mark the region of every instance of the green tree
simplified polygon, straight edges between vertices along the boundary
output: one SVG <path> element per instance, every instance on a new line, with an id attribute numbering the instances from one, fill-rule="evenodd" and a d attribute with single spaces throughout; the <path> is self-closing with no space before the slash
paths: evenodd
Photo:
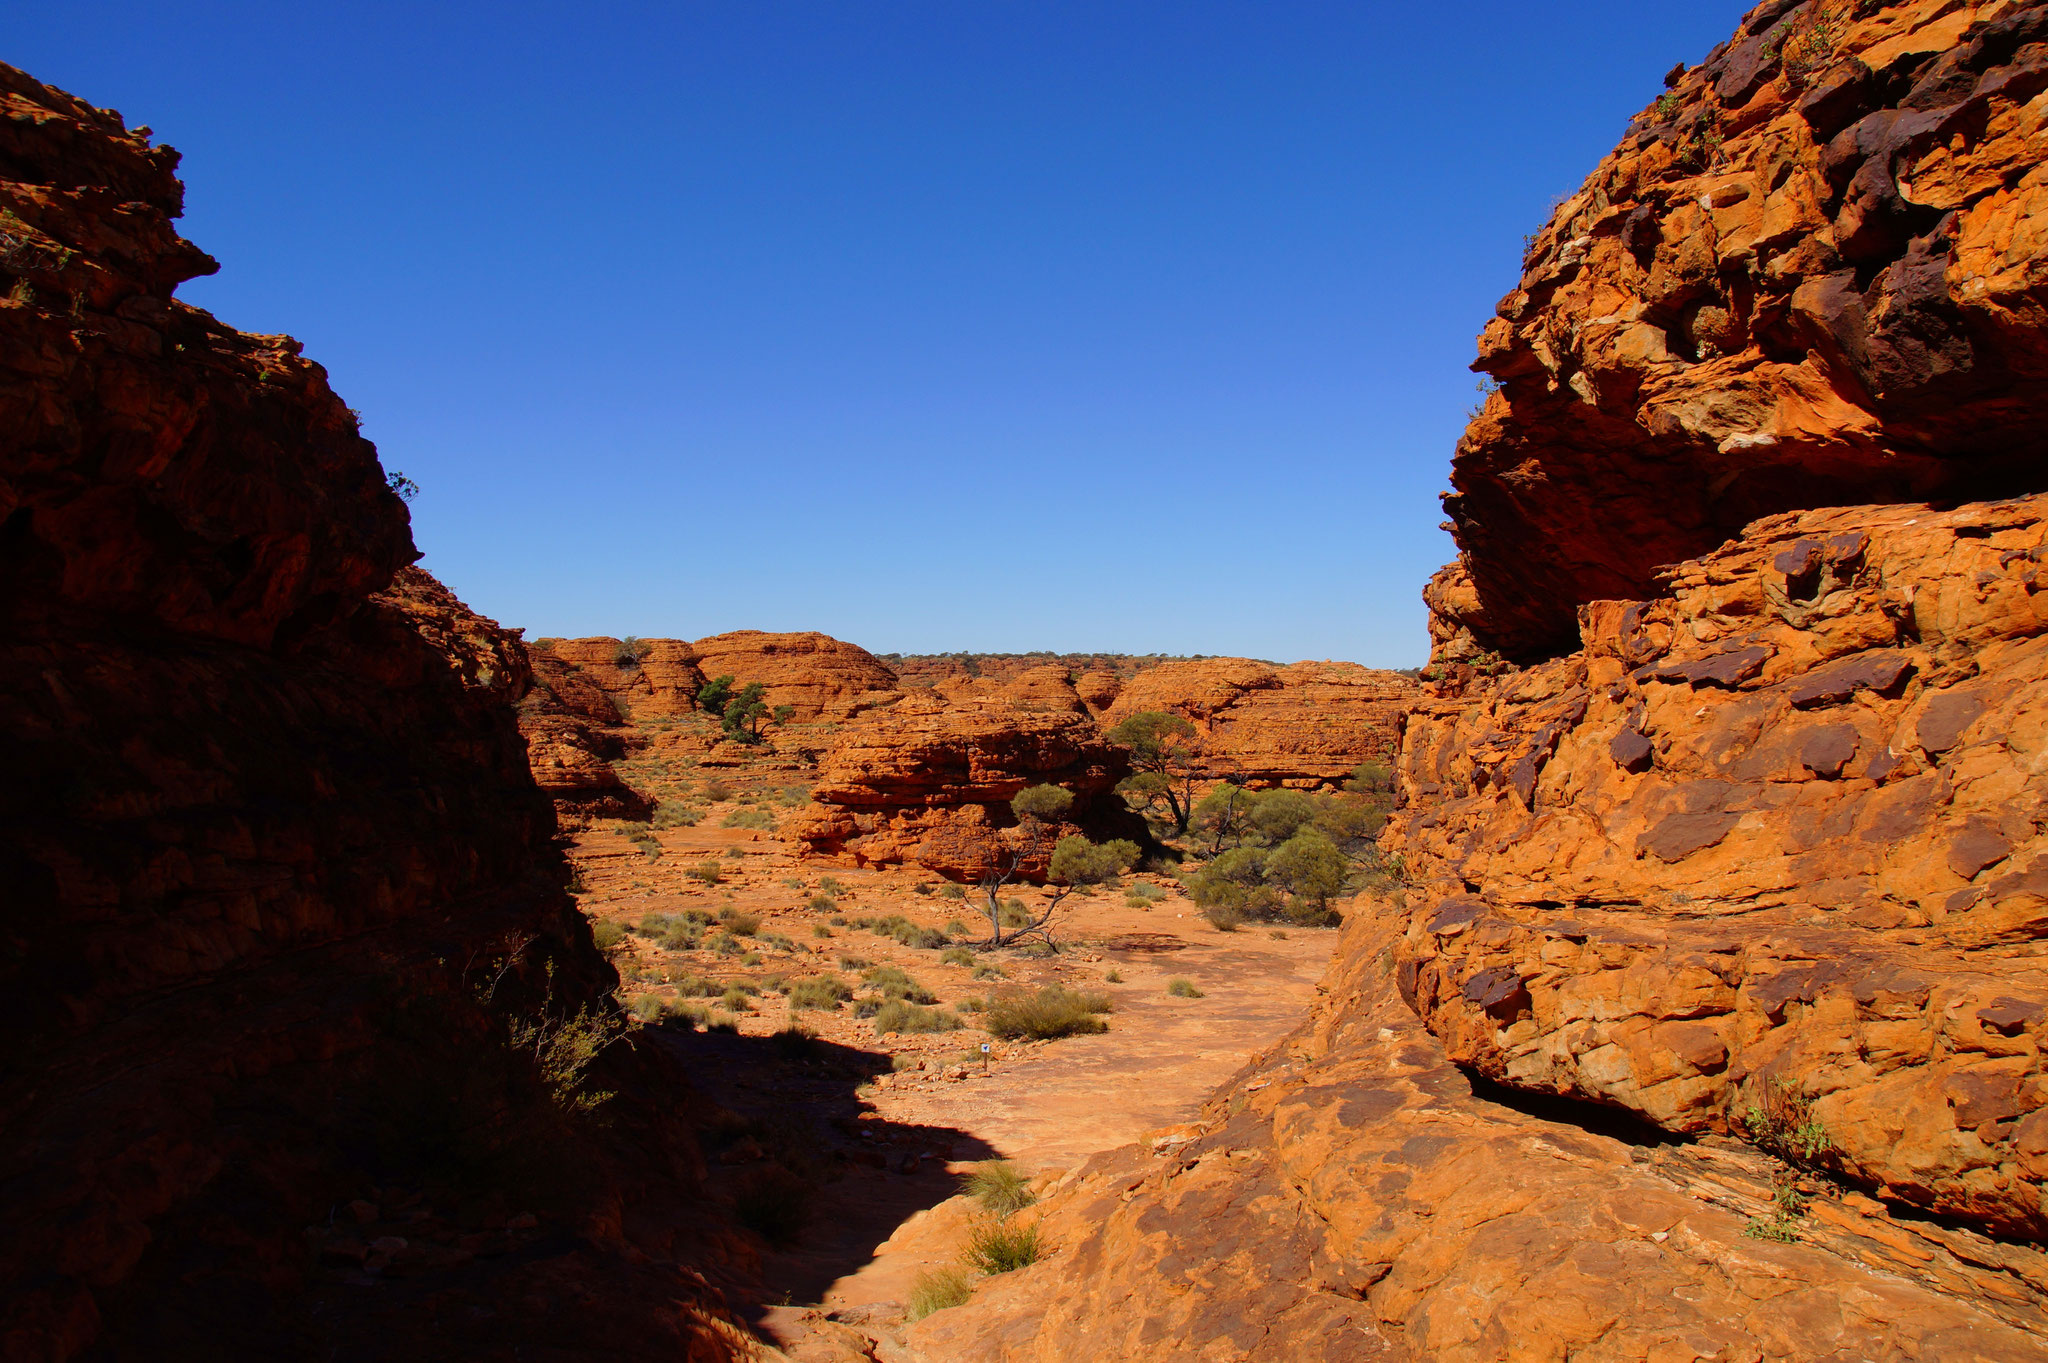
<path id="1" fill-rule="evenodd" d="M 1341 892 L 1351 868 L 1349 861 L 1324 831 L 1306 824 L 1267 857 L 1265 870 L 1268 881 L 1286 891 L 1289 897 L 1288 916 L 1304 922 L 1328 922 L 1330 899 Z"/>
<path id="2" fill-rule="evenodd" d="M 1204 794 L 1194 807 L 1190 825 L 1192 830 L 1202 835 L 1208 842 L 1208 854 L 1213 857 L 1221 854 L 1227 841 L 1233 848 L 1241 844 L 1248 829 L 1256 796 L 1244 788 L 1240 780 L 1228 779 Z"/>
<path id="3" fill-rule="evenodd" d="M 729 674 L 719 676 L 708 681 L 698 690 L 695 700 L 699 708 L 713 715 L 721 715 L 730 699 L 734 677 Z"/>
<path id="4" fill-rule="evenodd" d="M 1258 796 L 1250 814 L 1250 823 L 1259 835 L 1271 843 L 1283 843 L 1314 818 L 1317 811 L 1315 802 L 1302 792 L 1281 788 L 1265 791 Z"/>
<path id="5" fill-rule="evenodd" d="M 1107 730 L 1109 741 L 1128 750 L 1134 773 L 1116 788 L 1135 811 L 1164 805 L 1176 834 L 1186 834 L 1194 806 L 1194 783 L 1200 763 L 1201 747 L 1199 731 L 1186 717 L 1163 711 L 1138 711 Z"/>
<path id="6" fill-rule="evenodd" d="M 761 722 L 770 715 L 770 709 L 763 699 L 766 684 L 751 681 L 732 695 L 723 708 L 721 722 L 725 736 L 744 742 L 759 742 Z"/>
<path id="7" fill-rule="evenodd" d="M 796 706 L 784 704 L 775 706 L 772 713 L 772 720 L 779 726 L 784 726 L 791 722 L 796 712 Z"/>
<path id="8" fill-rule="evenodd" d="M 1079 887 L 1109 882 L 1135 865 L 1141 853 L 1136 843 L 1119 839 L 1097 845 L 1079 834 L 1062 836 L 1055 843 L 1049 860 L 1047 882 L 1058 888 L 1037 914 L 1006 928 L 1004 919 L 1002 889 L 1020 876 L 1023 867 L 1036 857 L 1058 822 L 1070 811 L 1075 797 L 1062 787 L 1044 784 L 1023 789 L 1010 801 L 1025 842 L 991 858 L 991 870 L 979 881 L 983 910 L 990 923 L 991 938 L 978 946 L 997 948 L 1034 933 L 1051 940 L 1050 923 L 1062 901 Z"/>

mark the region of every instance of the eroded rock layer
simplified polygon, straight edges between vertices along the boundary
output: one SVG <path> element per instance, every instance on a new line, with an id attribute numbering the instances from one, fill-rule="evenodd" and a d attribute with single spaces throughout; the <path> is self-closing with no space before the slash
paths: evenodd
<path id="1" fill-rule="evenodd" d="M 1414 715 L 1400 773 L 1409 805 L 1387 842 L 1438 889 L 1394 947 L 1408 996 L 1455 1060 L 1515 1085 L 1631 1107 L 1671 1130 L 1736 1132 L 1771 1084 L 1808 1096 L 1842 1174 L 1887 1196 L 2011 1235 L 2048 1236 L 2048 1068 L 2048 574 L 2048 497 L 1935 510 L 1922 506 L 1845 508 L 1768 518 L 1731 546 L 1676 571 L 1668 599 L 1585 607 L 1582 651 Z"/>
<path id="2" fill-rule="evenodd" d="M 1532 242 L 1522 280 L 1482 335 L 1476 367 L 1501 383 L 1459 443 L 1446 508 L 1462 554 L 1427 591 L 1437 661 L 1459 661 L 1493 649 L 1522 660 L 1570 651 L 1578 604 L 1651 595 L 1655 569 L 1708 551 L 1758 515 L 1806 507 L 2041 490 L 2048 472 L 2048 6 L 1930 0 L 1851 5 L 1773 0 L 1635 121 L 1627 136 Z"/>
<path id="3" fill-rule="evenodd" d="M 1338 662 L 1303 662 L 1277 667 L 1247 659 L 1228 658 L 1166 663 L 1143 671 L 1120 687 L 1102 717 L 1107 726 L 1142 710 L 1170 711 L 1190 718 L 1201 734 L 1204 776 L 1211 779 L 1240 778 L 1255 786 L 1313 787 L 1341 782 L 1363 761 L 1390 759 L 1398 746 L 1403 718 L 1418 693 L 1415 683 L 1402 674 Z"/>
<path id="4" fill-rule="evenodd" d="M 1004 688 L 989 682 L 966 682 L 950 696 L 919 691 L 848 726 L 821 761 L 814 803 L 783 830 L 818 853 L 851 855 L 866 863 L 915 863 L 959 879 L 976 879 L 1028 849 L 1007 804 L 1025 786 L 1055 783 L 1076 796 L 1069 821 L 1050 831 L 1052 836 L 1077 832 L 1124 834 L 1129 817 L 1113 788 L 1130 771 L 1125 753 L 1104 740 L 1096 722 L 1058 668 L 1024 673 Z M 1028 875 L 1043 876 L 1052 840 L 1042 838 L 1021 867 Z"/>
<path id="5" fill-rule="evenodd" d="M 553 1018 L 603 1001 L 616 981 L 567 896 L 550 807 L 531 780 L 511 708 L 531 683 L 523 647 L 415 569 L 406 515 L 348 409 L 290 338 L 242 335 L 170 295 L 210 262 L 171 229 L 182 199 L 171 153 L 102 111 L 0 65 L 0 652 L 0 1188 L 0 1350 L 8 1359 L 326 1357 L 728 1356 L 700 1311 L 710 1294 L 672 1261 L 694 1223 L 690 1132 L 622 1098 L 614 1127 L 566 1160 L 579 1130 L 529 1056 L 507 1046 L 507 1017 Z M 418 1276 L 402 1291 L 343 1285 L 372 1251 L 334 1238 L 336 1209 L 379 1196 L 421 1209 L 411 1235 L 374 1252 Z M 503 1248 L 522 1203 L 562 1252 L 485 1261 L 458 1244 L 448 1218 L 470 1197 L 480 1240 Z M 673 1226 L 636 1248 L 620 1237 L 625 1187 L 674 1213 Z M 672 1081 L 659 1058 L 621 1042 L 602 1066 L 615 1088 Z"/>

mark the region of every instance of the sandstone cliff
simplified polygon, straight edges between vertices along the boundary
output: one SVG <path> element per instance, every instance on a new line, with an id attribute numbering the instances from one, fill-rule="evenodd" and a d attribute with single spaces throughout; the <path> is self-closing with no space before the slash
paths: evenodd
<path id="1" fill-rule="evenodd" d="M 1124 683 L 1102 713 L 1107 726 L 1141 710 L 1162 710 L 1187 716 L 1201 733 L 1206 777 L 1240 776 L 1254 785 L 1310 788 L 1342 782 L 1362 761 L 1390 759 L 1398 746 L 1403 718 L 1418 692 L 1415 683 L 1399 673 L 1370 669 L 1354 663 L 1300 662 L 1280 668 L 1246 659 L 1210 659 L 1161 664 Z"/>
<path id="2" fill-rule="evenodd" d="M 959 879 L 977 878 L 1022 848 L 1007 802 L 1026 786 L 1049 783 L 1064 787 L 1077 796 L 1071 819 L 1056 832 L 1125 836 L 1129 818 L 1113 788 L 1130 770 L 1123 751 L 1107 743 L 1076 693 L 1056 668 L 1026 673 L 1004 688 L 990 682 L 972 683 L 951 697 L 916 691 L 847 727 L 821 761 L 814 803 L 784 830 L 816 852 L 851 855 L 863 862 L 914 863 Z M 1032 876 L 1043 876 L 1049 841 L 1023 868 Z"/>
<path id="3" fill-rule="evenodd" d="M 566 894 L 550 806 L 531 781 L 511 708 L 531 682 L 523 647 L 415 570 L 406 514 L 349 410 L 290 338 L 242 335 L 170 295 L 212 262 L 177 236 L 177 157 L 102 111 L 0 65 L 0 664 L 0 1010 L 0 1187 L 0 1350 L 8 1359 L 295 1357 L 728 1356 L 704 1287 L 653 1240 L 637 1249 L 621 1239 L 621 1191 L 672 1210 L 683 1235 L 695 1222 L 690 1132 L 622 1098 L 615 1128 L 588 1141 L 507 1027 L 601 1007 L 615 981 Z M 671 1083 L 661 1058 L 621 1042 L 600 1066 L 616 1088 Z M 337 1216 L 375 1227 L 406 1212 L 411 1233 L 372 1249 L 340 1235 Z M 387 1260 L 418 1276 L 407 1289 L 376 1292 L 348 1284 Z M 469 1207 L 476 1250 L 458 1243 L 457 1202 Z"/>
<path id="4" fill-rule="evenodd" d="M 1660 97 L 1531 243 L 1522 280 L 1483 333 L 1476 367 L 1500 383 L 1458 445 L 1446 508 L 1462 554 L 1427 591 L 1438 662 L 1495 650 L 1523 660 L 1571 650 L 1578 604 L 1651 595 L 1655 569 L 1710 550 L 1758 515 L 1805 507 L 2041 490 L 2048 443 L 2048 239 L 2041 94 L 2048 89 L 2048 10 L 2039 5 L 1916 0 L 1886 4 L 1776 1 L 1756 8 L 1736 35 Z"/>

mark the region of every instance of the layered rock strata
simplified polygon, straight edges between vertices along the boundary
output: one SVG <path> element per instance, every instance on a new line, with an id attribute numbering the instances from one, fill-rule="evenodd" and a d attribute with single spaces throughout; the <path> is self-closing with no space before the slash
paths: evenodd
<path id="1" fill-rule="evenodd" d="M 1316 787 L 1343 782 L 1362 761 L 1391 759 L 1399 744 L 1404 715 L 1419 693 L 1416 684 L 1403 674 L 1366 668 L 1354 663 L 1303 662 L 1277 667 L 1247 659 L 1227 658 L 1167 663 L 1148 669 L 1120 686 L 1102 714 L 1106 727 L 1142 710 L 1168 711 L 1189 717 L 1201 734 L 1204 779 L 1237 778 L 1256 786 Z"/>
<path id="2" fill-rule="evenodd" d="M 1674 83 L 1532 241 L 1521 282 L 1483 332 L 1476 367 L 1500 384 L 1460 441 L 1445 503 L 1461 554 L 1427 590 L 1437 662 L 1463 661 L 1493 650 L 1523 661 L 1570 651 L 1580 603 L 1651 595 L 1657 568 L 1704 553 L 1762 514 L 1807 507 L 2041 490 L 2048 441 L 2048 131 L 2048 6 L 1932 0 L 1846 5 L 1808 1 L 1760 5 L 1733 38 Z"/>
<path id="3" fill-rule="evenodd" d="M 406 514 L 348 409 L 290 338 L 242 335 L 170 295 L 211 264 L 171 228 L 182 201 L 175 156 L 103 111 L 0 65 L 0 770 L 0 1038 L 0 1187 L 0 1349 L 9 1359 L 292 1357 L 570 1357 L 602 1340 L 631 1355 L 726 1357 L 734 1350 L 704 1314 L 711 1294 L 673 1258 L 697 1216 L 690 1132 L 632 1102 L 570 1162 L 561 1147 L 582 1139 L 528 1056 L 507 1046 L 507 1022 L 601 1007 L 616 980 L 567 896 L 549 803 L 533 785 L 511 709 L 531 680 L 520 643 L 415 571 Z M 336 1210 L 379 1189 L 422 1207 L 406 1290 L 339 1289 L 355 1313 L 335 1312 L 336 1270 L 319 1249 Z M 452 1243 L 457 1182 L 486 1218 L 534 1205 L 554 1249 L 484 1262 Z M 659 1058 L 621 1042 L 601 1065 L 613 1087 L 688 1099 Z M 620 1206 L 629 1185 L 636 1204 L 673 1210 L 671 1227 L 628 1246 Z"/>
<path id="4" fill-rule="evenodd" d="M 1630 1107 L 1672 1131 L 1738 1133 L 1772 1086 L 1797 1092 L 1829 1134 L 1831 1167 L 1882 1196 L 2013 1236 L 2048 1236 L 2048 1073 L 2041 1054 L 2048 1031 L 2048 496 L 1938 510 L 1920 506 L 1846 508 L 1767 518 L 1732 546 L 1675 570 L 1667 599 L 1584 607 L 1582 652 L 1416 712 L 1401 767 L 1407 808 L 1387 841 L 1435 890 L 1394 945 L 1407 996 L 1456 1061 L 1512 1085 Z"/>
<path id="5" fill-rule="evenodd" d="M 821 761 L 814 803 L 783 830 L 813 851 L 878 863 L 914 863 L 958 879 L 974 880 L 1023 856 L 1020 870 L 1042 878 L 1054 836 L 1076 832 L 1124 834 L 1129 819 L 1113 789 L 1130 771 L 1124 752 L 1109 744 L 1063 674 L 1051 669 L 1025 673 L 1005 688 L 977 682 L 953 698 L 917 691 L 847 727 Z M 1060 785 L 1077 797 L 1069 819 L 1032 845 L 1007 806 L 1025 786 Z"/>

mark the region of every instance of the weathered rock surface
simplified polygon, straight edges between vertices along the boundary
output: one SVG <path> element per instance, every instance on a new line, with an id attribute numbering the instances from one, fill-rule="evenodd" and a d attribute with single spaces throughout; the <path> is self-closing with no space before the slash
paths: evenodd
<path id="1" fill-rule="evenodd" d="M 891 703 L 897 693 L 897 675 L 866 650 L 817 632 L 782 633 L 742 630 L 701 639 L 691 645 L 698 669 L 707 677 L 732 675 L 736 687 L 757 681 L 766 684 L 766 702 L 772 706 L 793 706 L 793 722 L 844 721 L 873 708 Z"/>
<path id="2" fill-rule="evenodd" d="M 920 690 L 849 725 L 821 760 L 814 804 L 785 826 L 784 832 L 819 853 L 851 855 L 865 863 L 916 863 L 955 878 L 974 879 L 1023 850 L 1025 843 L 1006 804 L 1026 786 L 1048 783 L 1064 786 L 1077 797 L 1070 820 L 1053 831 L 1055 835 L 1081 831 L 1123 834 L 1128 816 L 1113 788 L 1130 771 L 1122 750 L 1109 744 L 1062 674 L 1053 669 L 1024 674 L 1007 688 L 973 682 L 970 694 L 953 699 Z M 1022 866 L 1032 876 L 1042 876 L 1052 844 L 1048 836 Z"/>
<path id="3" fill-rule="evenodd" d="M 434 1204 L 425 1189 L 459 1176 L 507 1201 L 538 1189 L 501 1162 L 550 1150 L 563 1134 L 531 1062 L 505 1047 L 504 1012 L 598 1004 L 616 982 L 567 896 L 550 807 L 531 781 L 511 708 L 530 682 L 519 642 L 415 571 L 406 515 L 348 410 L 290 338 L 241 335 L 169 295 L 210 262 L 176 235 L 176 157 L 104 112 L 0 65 L 0 632 L 0 1181 L 0 1353 L 9 1359 L 335 1357 L 445 1357 L 573 1356 L 606 1345 L 640 1356 L 727 1357 L 732 1349 L 703 1324 L 704 1283 L 674 1267 L 677 1229 L 633 1247 L 620 1234 L 623 1189 L 701 1241 L 689 1132 L 632 1101 L 573 1164 L 589 1180 L 546 1211 L 561 1254 L 482 1261 L 422 1226 L 406 1287 L 341 1289 L 357 1310 L 342 1320 L 306 1232 L 377 1184 Z M 624 1044 L 606 1058 L 613 1084 L 647 1093 L 675 1076 Z M 497 971 L 486 1009 L 472 967 Z"/>
<path id="4" fill-rule="evenodd" d="M 626 755 L 632 730 L 612 694 L 601 687 L 588 670 L 570 663 L 557 649 L 535 648 L 530 651 L 535 685 L 519 706 L 519 725 L 528 747 L 529 766 L 537 786 L 554 801 L 559 821 L 566 826 L 584 825 L 591 819 L 647 819 L 655 802 L 626 783 L 612 764 Z"/>
<path id="5" fill-rule="evenodd" d="M 1524 661 L 1572 650 L 1580 603 L 1651 596 L 1656 568 L 1707 552 L 1757 516 L 1796 508 L 2042 490 L 2048 473 L 2048 198 L 2048 6 L 1927 0 L 1847 7 L 1809 1 L 1758 6 L 1735 35 L 1654 104 L 1532 242 L 1522 281 L 1483 332 L 1476 367 L 1501 382 L 1458 446 L 1446 508 L 1462 554 L 1427 592 L 1437 662 L 1464 660 L 1490 648 Z"/>
<path id="6" fill-rule="evenodd" d="M 1767 518 L 1732 546 L 1676 570 L 1669 599 L 1583 608 L 1584 650 L 1463 696 L 1426 704 L 1413 716 L 1400 774 L 1408 803 L 1388 842 L 1437 888 L 1395 946 L 1409 997 L 1455 1060 L 1512 1084 L 1632 1107 L 1671 1130 L 1735 1132 L 1769 1083 L 1810 1096 L 1844 1176 L 1893 1198 L 2011 1235 L 2048 1236 L 2048 1072 L 2041 1055 L 2048 1028 L 2048 496 L 1935 510 L 1922 506 L 1844 508 Z"/>
<path id="7" fill-rule="evenodd" d="M 1051 1254 L 1037 1265 L 989 1280 L 966 1306 L 932 1314 L 906 1333 L 916 1363 L 1052 1363 L 1106 1355 L 1157 1360 L 1474 1361 L 1508 1359 L 1912 1359 L 2037 1360 L 2043 1357 L 2048 1255 L 1929 1222 L 1891 1220 L 1870 1198 L 1817 1192 L 1796 1244 L 1749 1238 L 1744 1227 L 1772 1214 L 1775 1191 L 1767 1160 L 1732 1144 L 1662 1146 L 1624 1140 L 1551 1113 L 1541 1118 L 1480 1096 L 1404 1002 L 1382 950 L 1402 924 L 1366 908 L 1348 922 L 1323 1003 L 1309 1026 L 1243 1072 L 1191 1125 L 1092 1159 L 1065 1179 L 1039 1211 Z"/>
<path id="8" fill-rule="evenodd" d="M 1161 710 L 1187 715 L 1201 733 L 1207 778 L 1243 777 L 1255 785 L 1281 785 L 1308 788 L 1341 782 L 1363 761 L 1390 759 L 1399 744 L 1403 716 L 1420 692 L 1415 682 L 1399 673 L 1369 669 L 1354 663 L 1304 662 L 1278 667 L 1246 659 L 1207 659 L 1167 663 L 1150 668 L 1123 684 L 1101 716 L 1106 727 L 1138 711 Z"/>

